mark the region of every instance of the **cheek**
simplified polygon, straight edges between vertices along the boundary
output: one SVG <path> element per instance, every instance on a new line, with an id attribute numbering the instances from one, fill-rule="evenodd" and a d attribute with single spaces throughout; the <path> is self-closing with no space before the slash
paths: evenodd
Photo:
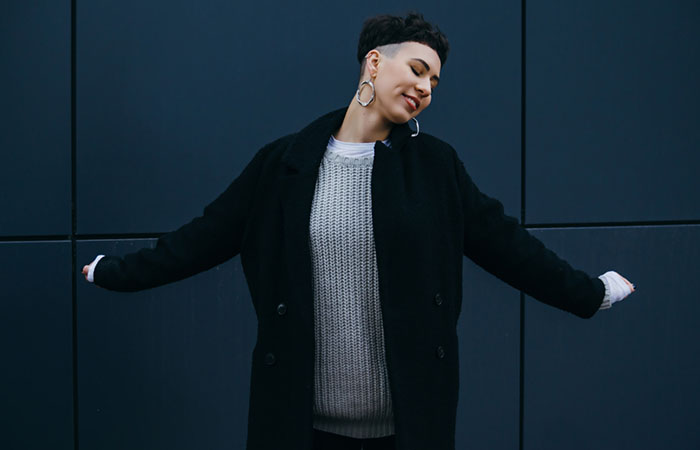
<path id="1" fill-rule="evenodd" d="M 388 97 L 392 95 L 391 89 L 382 82 L 379 82 L 375 81 L 375 88 L 376 96 L 384 101 L 386 101 Z"/>
<path id="2" fill-rule="evenodd" d="M 403 89 L 397 88 L 395 86 L 377 85 L 376 88 L 376 92 L 377 96 L 381 103 L 388 105 L 398 105 L 404 100 L 402 95 Z"/>
<path id="3" fill-rule="evenodd" d="M 430 104 L 432 100 L 432 96 L 426 98 L 421 101 L 421 110 L 423 110 L 427 108 Z"/>

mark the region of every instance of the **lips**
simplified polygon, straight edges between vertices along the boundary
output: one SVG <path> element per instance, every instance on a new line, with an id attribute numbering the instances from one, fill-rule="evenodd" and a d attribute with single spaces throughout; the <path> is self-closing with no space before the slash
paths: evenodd
<path id="1" fill-rule="evenodd" d="M 416 111 L 420 105 L 420 101 L 417 98 L 403 94 L 407 104 L 411 107 L 413 111 Z"/>

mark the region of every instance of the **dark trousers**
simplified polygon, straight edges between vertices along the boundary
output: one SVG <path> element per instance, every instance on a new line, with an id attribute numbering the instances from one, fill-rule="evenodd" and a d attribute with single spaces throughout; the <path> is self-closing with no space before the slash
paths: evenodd
<path id="1" fill-rule="evenodd" d="M 378 438 L 360 439 L 343 436 L 314 429 L 313 440 L 313 450 L 396 450 L 395 435 Z"/>

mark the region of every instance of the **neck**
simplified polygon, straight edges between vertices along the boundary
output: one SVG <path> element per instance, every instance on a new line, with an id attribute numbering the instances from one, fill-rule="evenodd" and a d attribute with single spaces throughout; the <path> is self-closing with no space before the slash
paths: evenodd
<path id="1" fill-rule="evenodd" d="M 376 104 L 372 104 L 367 107 L 363 107 L 353 98 L 349 105 L 341 126 L 334 135 L 337 140 L 347 142 L 369 142 L 382 141 L 388 138 L 394 124 L 388 121 L 381 116 L 376 107 Z"/>

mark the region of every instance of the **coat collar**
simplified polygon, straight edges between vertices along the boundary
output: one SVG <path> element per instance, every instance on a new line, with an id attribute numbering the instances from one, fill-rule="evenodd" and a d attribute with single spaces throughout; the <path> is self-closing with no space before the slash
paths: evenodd
<path id="1" fill-rule="evenodd" d="M 291 144 L 286 150 L 281 160 L 288 166 L 301 172 L 313 170 L 318 167 L 325 151 L 332 133 L 340 127 L 347 111 L 347 107 L 343 107 L 322 116 L 311 123 L 299 132 Z M 389 137 L 391 144 L 391 151 L 399 151 L 407 142 L 412 132 L 409 126 L 404 123 L 393 127 Z M 375 149 L 390 150 L 380 141 L 376 141 Z"/>

